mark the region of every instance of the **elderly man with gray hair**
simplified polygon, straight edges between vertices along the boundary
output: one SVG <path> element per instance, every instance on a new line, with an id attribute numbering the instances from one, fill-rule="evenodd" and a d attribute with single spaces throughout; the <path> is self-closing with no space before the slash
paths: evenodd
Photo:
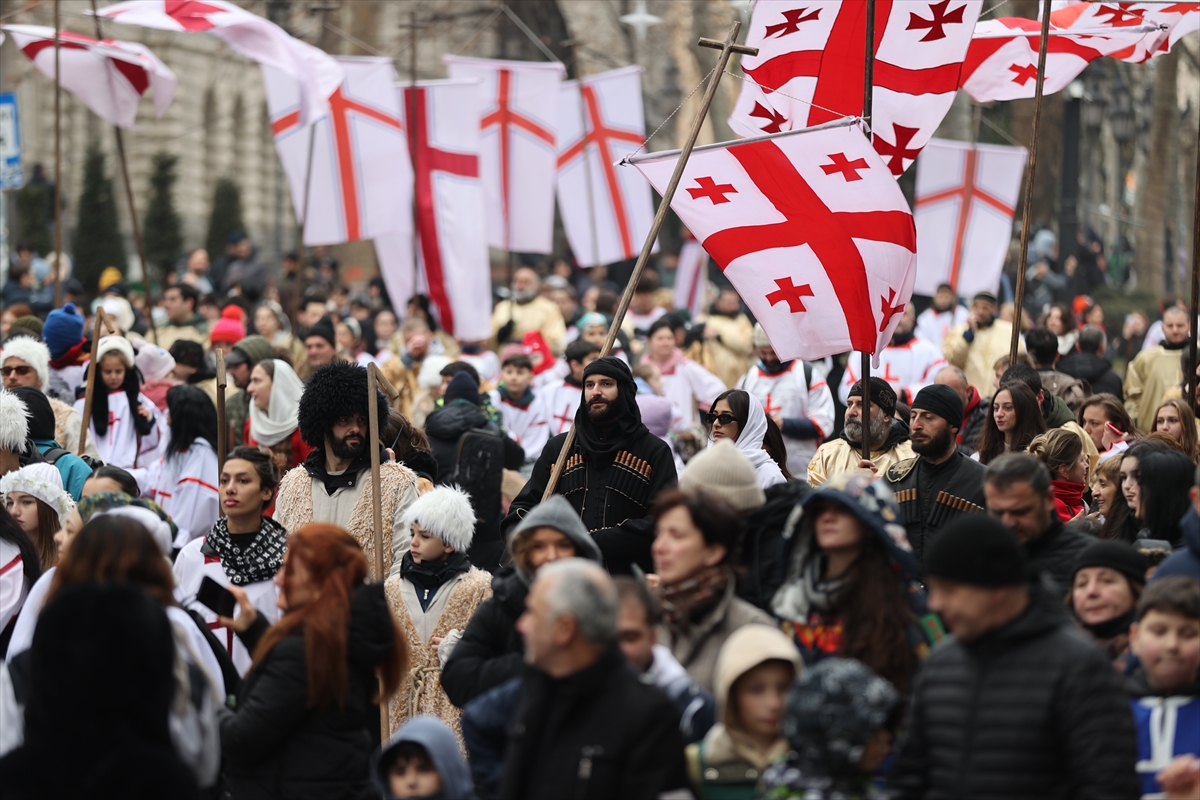
<path id="1" fill-rule="evenodd" d="M 500 797 L 527 800 L 571 798 L 651 798 L 688 796 L 683 744 L 678 727 L 678 711 L 660 689 L 641 683 L 626 663 L 617 641 L 618 594 L 610 576 L 594 562 L 573 558 L 547 564 L 538 573 L 517 626 L 525 644 L 526 671 L 512 721 Z"/>

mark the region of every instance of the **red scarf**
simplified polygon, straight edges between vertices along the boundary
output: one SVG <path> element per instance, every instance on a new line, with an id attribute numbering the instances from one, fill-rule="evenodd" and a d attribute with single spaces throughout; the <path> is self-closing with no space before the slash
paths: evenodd
<path id="1" fill-rule="evenodd" d="M 1079 483 L 1058 479 L 1050 481 L 1055 495 L 1055 506 L 1061 521 L 1068 522 L 1078 514 L 1084 508 L 1083 501 L 1083 494 L 1087 487 L 1084 483 Z"/>
<path id="2" fill-rule="evenodd" d="M 67 367 L 81 364 L 87 359 L 88 355 L 83 350 L 86 340 L 82 339 L 79 343 L 72 347 L 67 351 L 59 359 L 51 359 L 49 362 L 50 367 L 57 370 Z"/>
<path id="3" fill-rule="evenodd" d="M 969 387 L 970 396 L 964 412 L 963 423 L 956 438 L 956 444 L 963 444 L 963 433 L 966 429 L 967 423 L 973 412 L 979 405 L 982 398 L 974 386 Z"/>

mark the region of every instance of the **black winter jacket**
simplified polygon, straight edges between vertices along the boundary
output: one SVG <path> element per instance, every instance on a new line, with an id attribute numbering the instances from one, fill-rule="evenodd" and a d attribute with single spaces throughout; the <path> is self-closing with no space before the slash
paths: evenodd
<path id="1" fill-rule="evenodd" d="M 662 793 L 687 787 L 687 779 L 676 706 L 658 688 L 642 683 L 627 664 L 619 648 L 614 644 L 592 665 L 564 679 L 554 679 L 532 667 L 525 669 L 525 677 L 511 727 L 500 796 L 514 800 L 633 800 L 657 798 Z"/>
<path id="2" fill-rule="evenodd" d="M 1070 525 L 1064 525 L 1052 510 L 1050 525 L 1041 536 L 1025 545 L 1025 549 L 1031 571 L 1040 573 L 1049 578 L 1056 584 L 1059 597 L 1065 597 L 1073 582 L 1075 563 L 1079 555 L 1095 538 Z"/>
<path id="3" fill-rule="evenodd" d="M 1133 800 L 1139 796 L 1134 725 L 1118 678 L 1105 654 L 1071 624 L 1058 597 L 1044 585 L 1032 587 L 1030 607 L 1009 624 L 967 644 L 951 638 L 931 653 L 915 683 L 899 757 L 889 780 L 901 800 L 1010 800 Z"/>
<path id="4" fill-rule="evenodd" d="M 235 710 L 221 709 L 220 730 L 228 786 L 233 797 L 242 800 L 277 798 L 291 800 L 357 800 L 374 797 L 369 775 L 369 759 L 374 746 L 370 727 L 379 728 L 378 710 L 371 702 L 378 689 L 375 669 L 394 647 L 393 624 L 381 583 L 359 587 L 353 596 L 348 644 L 349 684 L 344 707 L 308 708 L 305 642 L 302 632 L 285 637 L 248 673 Z M 261 616 L 242 639 L 252 652 L 267 627 Z"/>
<path id="5" fill-rule="evenodd" d="M 1123 401 L 1123 384 L 1121 378 L 1113 371 L 1111 363 L 1106 359 L 1092 353 L 1075 352 L 1061 359 L 1056 366 L 1057 370 L 1075 378 L 1086 381 L 1090 385 L 1092 394 L 1110 393 Z"/>
<path id="6" fill-rule="evenodd" d="M 516 620 L 524 612 L 528 585 L 511 565 L 492 578 L 492 596 L 479 605 L 441 672 L 441 684 L 451 702 L 460 708 L 484 692 L 521 674 L 523 666 L 523 640 L 515 628 Z"/>

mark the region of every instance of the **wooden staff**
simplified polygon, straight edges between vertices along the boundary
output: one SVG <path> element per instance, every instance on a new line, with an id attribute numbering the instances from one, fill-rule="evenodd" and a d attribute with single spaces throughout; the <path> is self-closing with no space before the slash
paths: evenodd
<path id="1" fill-rule="evenodd" d="M 1188 391 L 1187 400 L 1199 417 L 1200 407 L 1196 402 L 1197 384 L 1197 336 L 1199 332 L 1196 327 L 1197 314 L 1200 309 L 1200 138 L 1197 139 L 1196 182 L 1194 200 L 1194 221 L 1192 251 L 1191 312 L 1190 317 L 1189 363 L 1190 367 L 1186 380 Z"/>
<path id="2" fill-rule="evenodd" d="M 55 239 L 55 257 L 53 302 L 56 308 L 62 305 L 61 272 L 64 260 L 62 245 L 62 227 L 60 194 L 62 190 L 61 131 L 61 84 L 60 61 L 60 0 L 55 0 L 53 9 L 55 34 L 54 47 L 55 69 L 55 184 L 53 200 L 54 204 Z"/>
<path id="3" fill-rule="evenodd" d="M 664 193 L 632 274 L 625 289 L 601 350 L 601 356 L 607 356 L 611 351 L 632 298 L 634 290 L 639 281 L 666 216 L 699 133 L 729 58 L 734 53 L 757 56 L 758 48 L 735 44 L 742 24 L 734 21 L 724 41 L 702 38 L 697 43 L 702 47 L 720 50 L 721 52 L 702 101 L 701 106 L 678 158 L 674 171 Z M 569 453 L 573 446 L 576 434 L 574 425 L 568 433 L 554 465 L 542 499 L 547 500 L 553 493 Z"/>
<path id="4" fill-rule="evenodd" d="M 1015 288 L 1014 309 L 1010 347 L 1010 363 L 1016 363 L 1018 353 L 1023 316 L 1023 299 L 1030 227 L 1032 222 L 1032 208 L 1038 144 L 1051 10 L 1051 0 L 1044 0 L 1041 18 L 1041 32 L 1032 123 L 1031 139 L 1029 149 L 1029 166 L 1023 210 L 1021 242 L 1017 271 L 1017 284 Z"/>
<path id="5" fill-rule="evenodd" d="M 376 399 L 377 390 L 382 388 L 389 400 L 393 401 L 398 397 L 399 393 L 383 374 L 375 363 L 370 363 L 367 369 L 367 378 L 369 441 L 371 468 L 372 509 L 373 513 L 375 556 L 372 566 L 376 581 L 383 582 L 386 578 L 383 568 L 384 560 L 380 450 L 380 424 Z M 381 688 L 380 711 L 381 741 L 386 743 L 390 736 L 390 696 L 384 696 Z"/>
<path id="6" fill-rule="evenodd" d="M 97 377 L 98 367 L 96 359 L 99 341 L 102 335 L 102 329 L 113 335 L 117 334 L 116 328 L 109 319 L 103 308 L 97 308 L 95 318 L 86 386 L 84 408 L 77 455 L 83 456 L 86 446 Z M 135 414 L 137 409 L 131 409 Z"/>
<path id="7" fill-rule="evenodd" d="M 875 53 L 874 33 L 875 11 L 875 0 L 867 0 L 866 9 L 865 42 L 863 119 L 868 124 L 868 136 L 873 141 L 873 69 Z M 862 393 L 861 440 L 862 459 L 869 462 L 871 458 L 870 409 L 871 353 L 863 352 L 860 359 Z"/>
<path id="8" fill-rule="evenodd" d="M 218 460 L 218 479 L 223 469 L 227 455 L 228 434 L 225 395 L 227 384 L 227 378 L 226 367 L 223 353 L 219 348 L 215 348 L 216 372 L 216 407 L 218 422 L 217 454 Z M 224 508 L 222 503 L 219 515 L 224 516 Z"/>

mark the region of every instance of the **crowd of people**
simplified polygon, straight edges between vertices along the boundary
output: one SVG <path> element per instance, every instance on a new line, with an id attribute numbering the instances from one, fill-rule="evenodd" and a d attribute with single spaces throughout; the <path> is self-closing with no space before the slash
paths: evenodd
<path id="1" fill-rule="evenodd" d="M 324 252 L 271 280 L 245 238 L 232 237 L 225 260 L 189 253 L 159 298 L 137 297 L 112 269 L 90 302 L 75 285 L 60 308 L 36 308 L 7 291 L 0 327 L 0 792 L 6 797 L 251 798 L 770 798 L 1200 798 L 1200 429 L 1187 388 L 1189 311 L 1169 304 L 1141 342 L 1109 339 L 1099 307 L 1052 303 L 1009 358 L 1013 322 L 990 292 L 963 301 L 946 285 L 920 313 L 910 305 L 867 380 L 858 353 L 812 362 L 783 360 L 728 287 L 698 319 L 676 309 L 654 271 L 640 278 L 611 352 L 602 351 L 620 299 L 605 270 L 518 268 L 493 313 L 491 340 L 461 342 L 442 329 L 427 297 L 394 307 L 379 280 L 353 296 Z M 370 396 L 368 368 L 384 379 Z"/>

